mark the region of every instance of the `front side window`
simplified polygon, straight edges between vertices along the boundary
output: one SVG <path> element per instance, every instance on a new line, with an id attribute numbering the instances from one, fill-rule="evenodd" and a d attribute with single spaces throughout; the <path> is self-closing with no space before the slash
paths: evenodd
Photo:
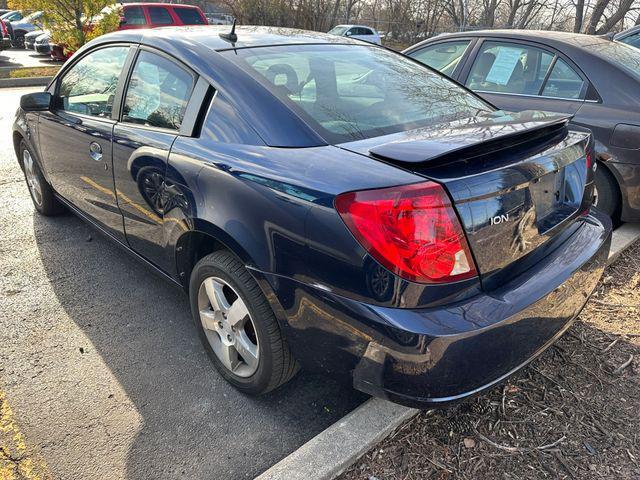
<path id="1" fill-rule="evenodd" d="M 114 98 L 119 78 L 129 51 L 129 47 L 121 46 L 101 49 L 88 54 L 72 67 L 61 79 L 58 95 L 62 103 L 61 107 L 65 111 L 107 118 L 111 116 Z"/>
<path id="2" fill-rule="evenodd" d="M 416 70 L 416 63 L 396 53 L 375 46 L 353 45 L 300 45 L 296 46 L 265 47 L 242 49 L 222 53 L 235 61 L 251 75 L 288 105 L 329 142 L 336 143 L 373 137 L 470 117 L 493 110 L 485 102 L 441 75 L 425 68 Z"/>
<path id="3" fill-rule="evenodd" d="M 148 9 L 150 20 L 153 25 L 170 25 L 174 22 L 167 8 L 163 7 L 149 7 Z"/>
<path id="4" fill-rule="evenodd" d="M 484 42 L 481 50 L 474 63 L 467 79 L 466 85 L 474 91 L 487 92 L 497 92 L 517 94 L 538 95 L 541 88 L 554 55 L 542 49 L 522 44 L 495 42 Z"/>
<path id="5" fill-rule="evenodd" d="M 147 126 L 179 130 L 182 123 L 187 105 L 194 83 L 193 75 L 166 58 L 150 52 L 142 51 L 139 55 L 130 79 L 125 98 L 123 114 L 123 121 Z"/>
<path id="6" fill-rule="evenodd" d="M 440 43 L 428 46 L 422 49 L 410 53 L 409 56 L 439 71 L 448 76 L 452 75 L 468 47 L 471 40 L 463 40 L 461 41 L 455 41 Z"/>
<path id="7" fill-rule="evenodd" d="M 336 26 L 327 33 L 332 34 L 340 36 L 344 35 L 345 33 L 348 29 L 348 27 L 342 26 Z"/>
<path id="8" fill-rule="evenodd" d="M 542 93 L 543 96 L 570 99 L 577 99 L 581 98 L 585 84 L 584 80 L 563 60 L 558 58 L 549 76 Z"/>
<path id="9" fill-rule="evenodd" d="M 180 19 L 184 25 L 204 25 L 205 21 L 197 9 L 193 8 L 174 7 L 174 11 Z"/>
<path id="10" fill-rule="evenodd" d="M 144 14 L 143 8 L 138 6 L 128 7 L 124 9 L 124 17 L 127 25 L 146 25 L 146 20 Z"/>

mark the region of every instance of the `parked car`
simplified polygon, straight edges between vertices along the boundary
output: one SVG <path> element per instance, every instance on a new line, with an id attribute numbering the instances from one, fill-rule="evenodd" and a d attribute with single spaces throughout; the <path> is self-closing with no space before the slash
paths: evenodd
<path id="1" fill-rule="evenodd" d="M 591 129 L 596 142 L 597 164 L 595 201 L 598 208 L 617 220 L 634 222 L 640 220 L 640 71 L 640 51 L 624 44 L 600 37 L 561 32 L 505 30 L 493 30 L 442 35 L 410 47 L 404 53 L 438 70 L 465 85 L 499 108 L 511 111 L 538 109 L 573 114 L 573 123 Z"/>
<path id="2" fill-rule="evenodd" d="M 44 33 L 42 29 L 38 29 L 28 33 L 24 36 L 24 45 L 25 49 L 30 50 L 34 50 L 35 48 L 35 43 L 36 39 Z"/>
<path id="3" fill-rule="evenodd" d="M 344 36 L 361 40 L 380 45 L 381 43 L 381 37 L 376 31 L 376 30 L 370 27 L 361 25 L 338 25 L 329 31 L 328 33 L 333 35 Z"/>
<path id="4" fill-rule="evenodd" d="M 13 46 L 17 48 L 24 48 L 25 35 L 30 32 L 42 29 L 42 18 L 43 12 L 39 11 L 32 13 L 18 21 L 12 21 L 11 25 L 13 32 L 12 34 Z"/>
<path id="5" fill-rule="evenodd" d="M 49 41 L 50 57 L 53 61 L 62 62 L 66 61 L 72 56 L 66 52 L 64 46 L 50 42 L 50 38 Z"/>
<path id="6" fill-rule="evenodd" d="M 205 17 L 206 17 L 210 25 L 232 25 L 234 18 L 232 15 L 216 13 L 205 13 Z"/>
<path id="7" fill-rule="evenodd" d="M 206 17 L 198 6 L 158 3 L 123 4 L 123 13 L 119 30 L 161 27 L 168 26 L 201 25 L 205 25 L 208 23 Z"/>
<path id="8" fill-rule="evenodd" d="M 593 180 L 593 141 L 587 129 L 568 127 L 569 116 L 533 111 L 510 114 L 498 110 L 445 77 L 385 48 L 331 35 L 280 28 L 191 28 L 117 32 L 103 36 L 80 49 L 55 77 L 46 91 L 23 95 L 13 128 L 13 143 L 37 212 L 51 216 L 65 207 L 81 216 L 188 294 L 194 320 L 204 345 L 219 373 L 239 390 L 256 395 L 277 387 L 295 375 L 299 365 L 345 379 L 364 392 L 421 407 L 462 399 L 504 380 L 551 345 L 578 315 L 604 271 L 611 238 L 611 219 L 591 207 Z"/>
<path id="9" fill-rule="evenodd" d="M 42 55 L 51 55 L 51 50 L 50 41 L 51 37 L 50 33 L 46 32 L 41 35 L 37 37 L 34 46 L 36 52 Z"/>
<path id="10" fill-rule="evenodd" d="M 617 34 L 612 38 L 617 41 L 618 41 L 640 48 L 640 25 L 633 27 Z"/>
<path id="11" fill-rule="evenodd" d="M 11 48 L 12 45 L 10 35 L 6 25 L 4 21 L 0 19 L 0 51 L 2 51 Z"/>
<path id="12" fill-rule="evenodd" d="M 21 12 L 17 10 L 10 10 L 0 15 L 0 19 L 1 19 L 6 22 L 9 22 L 18 21 L 22 20 L 23 16 L 22 12 Z"/>

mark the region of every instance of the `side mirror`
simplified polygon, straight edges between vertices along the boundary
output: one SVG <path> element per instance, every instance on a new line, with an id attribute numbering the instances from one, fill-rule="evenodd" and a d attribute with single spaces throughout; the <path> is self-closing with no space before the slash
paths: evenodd
<path id="1" fill-rule="evenodd" d="M 37 92 L 28 94 L 22 96 L 20 100 L 20 108 L 26 112 L 45 111 L 50 110 L 52 101 L 52 97 L 51 93 L 47 92 Z"/>
<path id="2" fill-rule="evenodd" d="M 125 17 L 123 16 L 121 16 L 119 22 L 120 26 L 122 26 L 126 24 L 127 22 Z"/>

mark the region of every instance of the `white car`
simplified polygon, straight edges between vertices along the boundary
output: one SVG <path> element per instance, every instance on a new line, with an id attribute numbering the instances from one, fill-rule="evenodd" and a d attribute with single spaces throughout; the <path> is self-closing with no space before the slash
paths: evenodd
<path id="1" fill-rule="evenodd" d="M 345 36 L 362 40 L 380 45 L 381 43 L 381 37 L 377 31 L 373 28 L 361 25 L 339 25 L 331 29 L 328 33 L 340 36 Z"/>

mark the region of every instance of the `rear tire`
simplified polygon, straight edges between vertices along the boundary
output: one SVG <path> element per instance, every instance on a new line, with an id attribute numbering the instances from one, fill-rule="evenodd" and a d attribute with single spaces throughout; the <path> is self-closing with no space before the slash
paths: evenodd
<path id="1" fill-rule="evenodd" d="M 63 212 L 64 208 L 61 203 L 57 200 L 51 187 L 44 177 L 41 171 L 38 163 L 24 141 L 20 142 L 20 156 L 25 178 L 35 209 L 43 216 L 52 216 L 57 215 Z"/>
<path id="2" fill-rule="evenodd" d="M 610 217 L 615 221 L 619 219 L 621 208 L 620 193 L 616 182 L 611 173 L 603 166 L 599 163 L 595 177 L 594 206 L 596 208 Z"/>
<path id="3" fill-rule="evenodd" d="M 189 293 L 192 315 L 204 347 L 218 372 L 237 389 L 247 394 L 258 395 L 266 393 L 289 381 L 297 372 L 299 368 L 284 339 L 272 309 L 256 282 L 241 262 L 230 252 L 221 250 L 206 256 L 198 262 L 191 273 Z M 239 316 L 231 312 L 243 311 Z M 244 321 L 235 323 L 241 316 Z M 253 349 L 250 354 L 248 349 L 247 344 Z"/>

